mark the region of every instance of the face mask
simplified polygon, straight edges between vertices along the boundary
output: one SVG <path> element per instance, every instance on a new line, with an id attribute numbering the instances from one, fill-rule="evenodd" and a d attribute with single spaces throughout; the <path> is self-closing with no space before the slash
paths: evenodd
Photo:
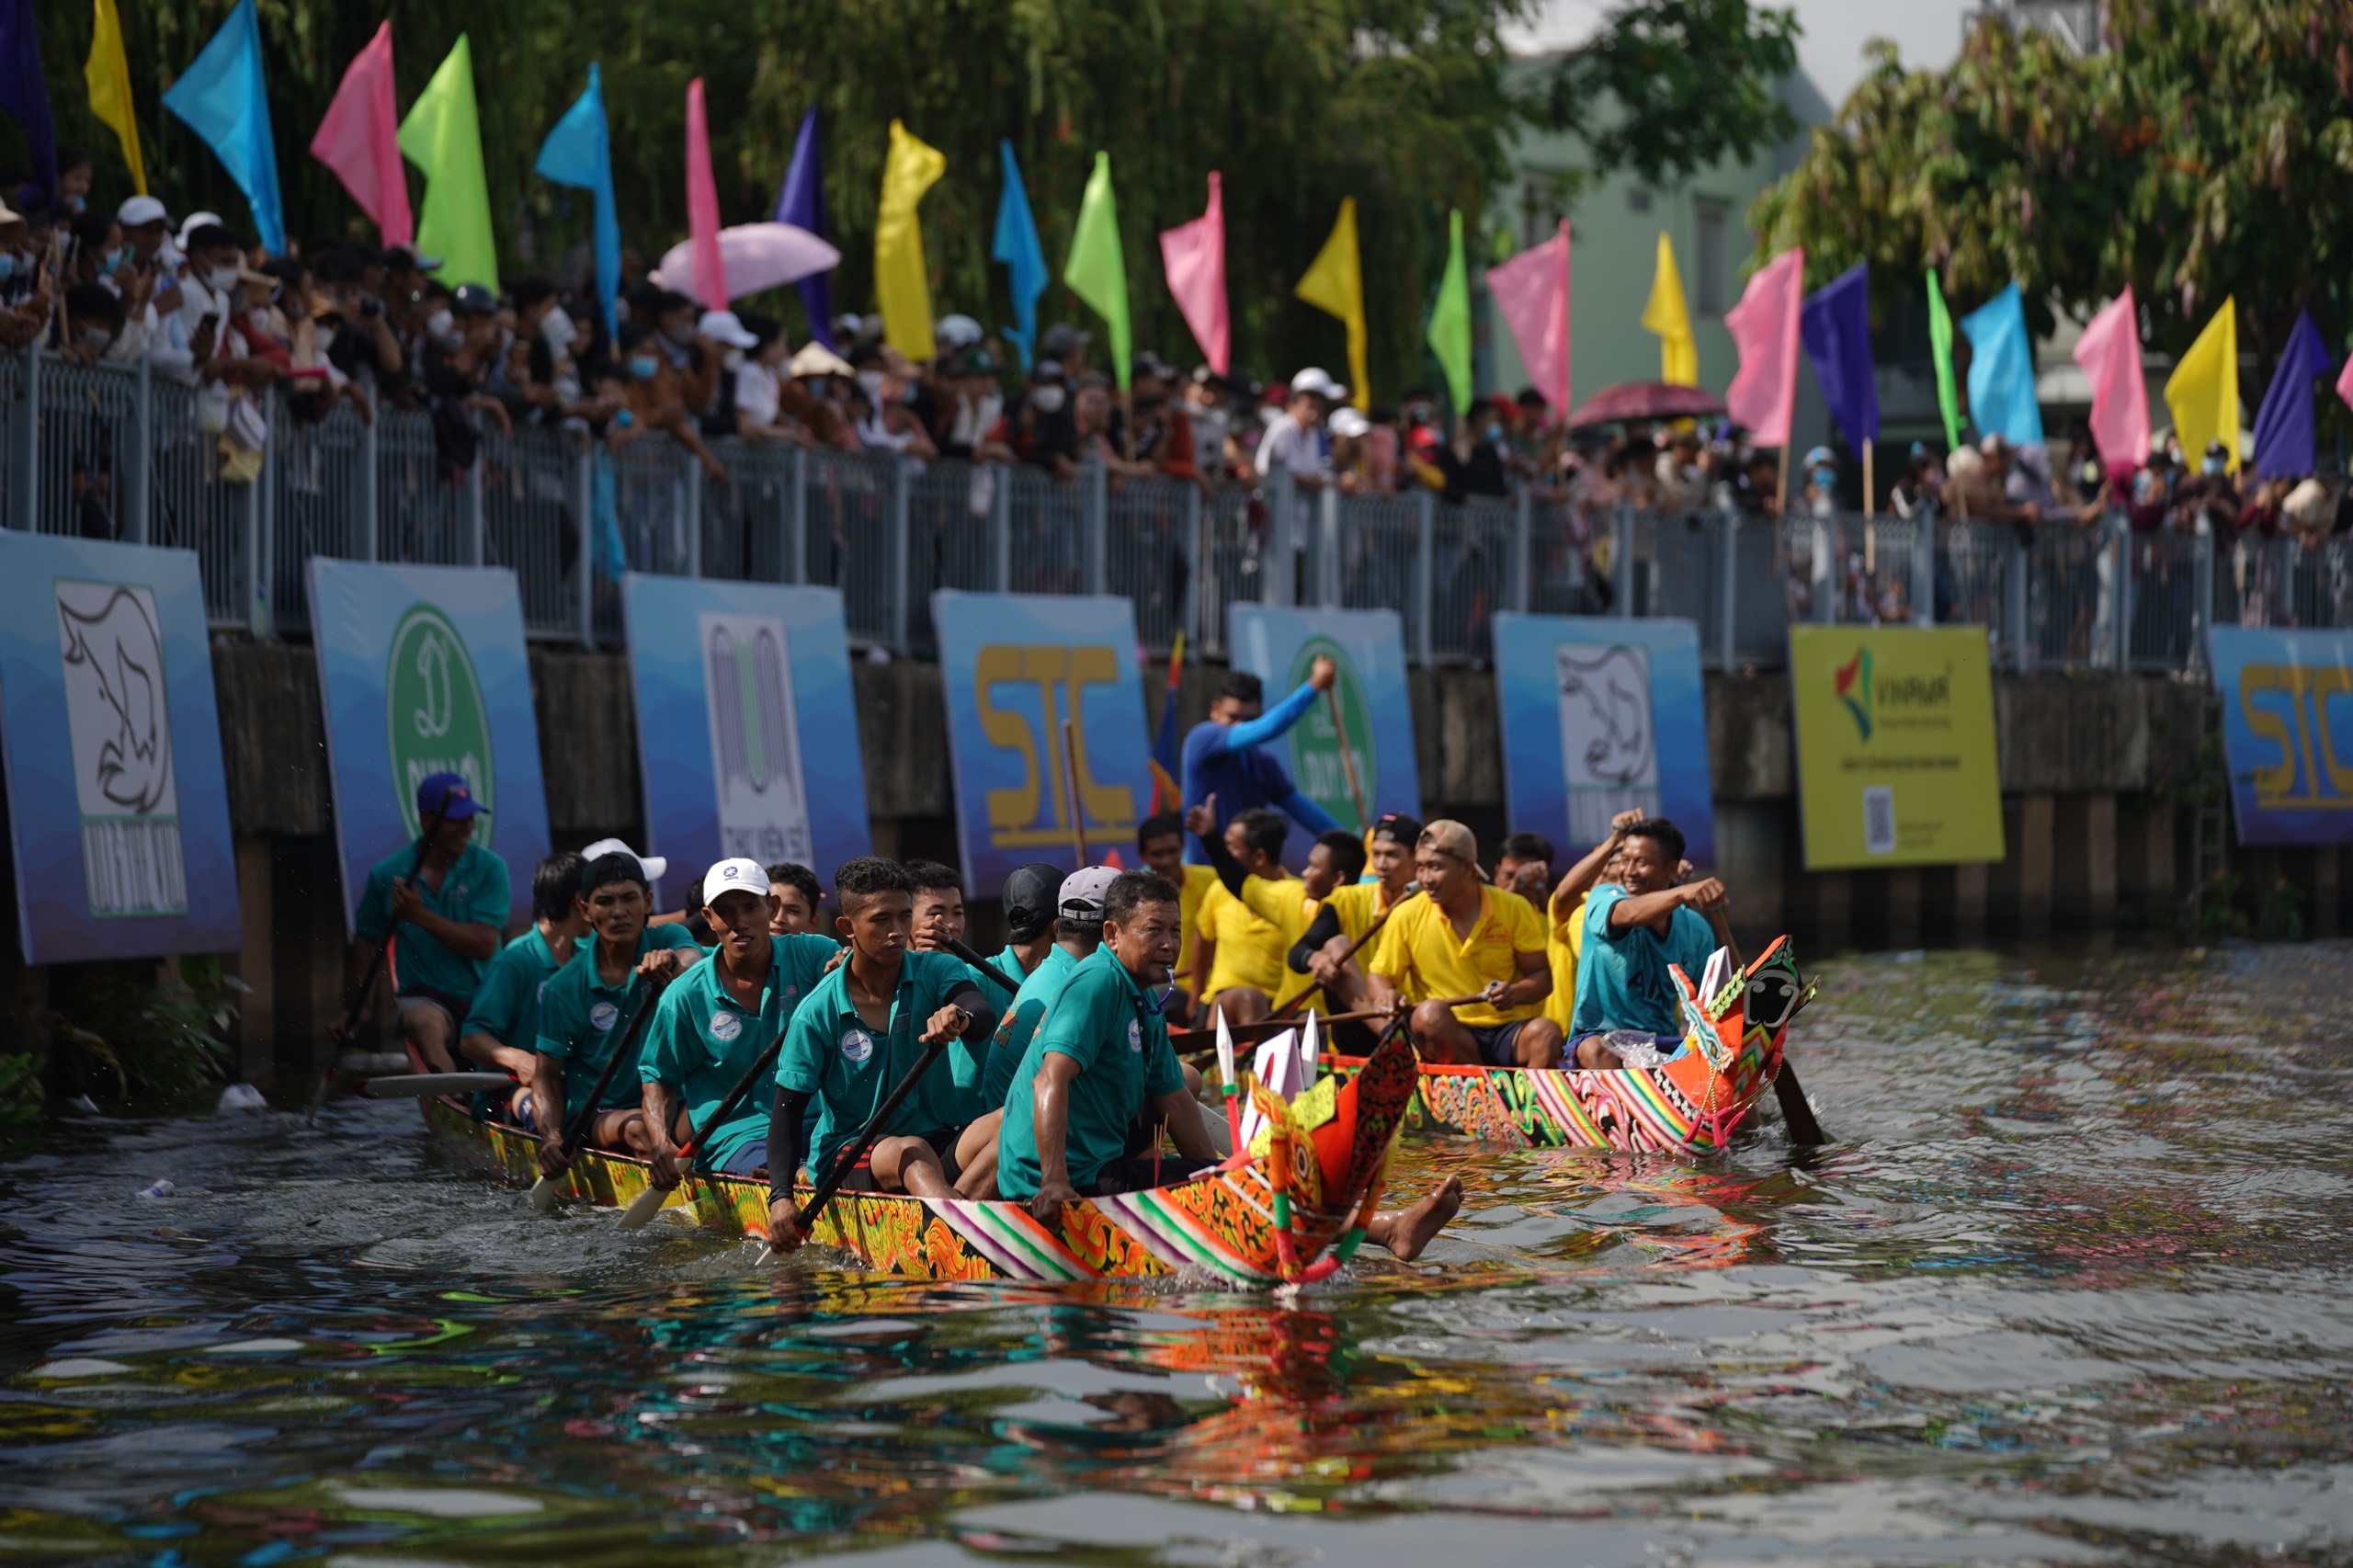
<path id="1" fill-rule="evenodd" d="M 425 324 L 426 334 L 438 340 L 444 340 L 453 335 L 454 318 L 450 310 L 443 308 L 436 311 L 429 315 Z"/>
<path id="2" fill-rule="evenodd" d="M 238 282 L 238 273 L 235 267 L 214 267 L 208 272 L 208 281 L 212 290 L 224 293 L 233 289 Z"/>
<path id="3" fill-rule="evenodd" d="M 684 323 L 665 329 L 664 335 L 673 344 L 683 347 L 691 343 L 694 334 L 692 326 Z"/>
<path id="4" fill-rule="evenodd" d="M 1485 428 L 1484 438 L 1491 442 L 1501 440 L 1503 434 L 1503 429 L 1500 424 L 1492 423 Z"/>
<path id="5" fill-rule="evenodd" d="M 1827 468 L 1815 468 L 1812 473 L 1812 482 L 1818 488 L 1827 490 L 1835 487 L 1836 480 L 1836 473 L 1835 470 Z"/>
<path id="6" fill-rule="evenodd" d="M 737 348 L 729 348 L 722 358 L 723 367 L 731 371 L 742 367 L 745 358 L 744 351 Z"/>
<path id="7" fill-rule="evenodd" d="M 17 266 L 17 259 L 13 254 L 0 253 L 0 281 L 6 281 L 15 275 Z"/>
<path id="8" fill-rule="evenodd" d="M 106 252 L 101 262 L 101 276 L 112 276 L 127 265 L 131 256 L 131 248 L 126 245 Z"/>
<path id="9" fill-rule="evenodd" d="M 577 339 L 577 330 L 570 317 L 561 310 L 551 310 L 542 317 L 540 329 L 542 339 L 552 350 L 562 351 Z"/>
<path id="10" fill-rule="evenodd" d="M 1060 412 L 1063 405 L 1065 398 L 1064 389 L 1057 384 L 1049 383 L 1035 387 L 1029 395 L 1030 403 L 1040 412 L 1050 415 Z"/>
<path id="11" fill-rule="evenodd" d="M 114 334 L 109 330 L 98 327 L 89 327 L 83 330 L 84 340 L 96 351 L 103 353 L 109 347 L 114 340 Z"/>
<path id="12" fill-rule="evenodd" d="M 870 399 L 879 399 L 886 380 L 885 375 L 881 371 L 864 370 L 857 373 L 856 380 L 858 385 L 866 393 Z"/>
<path id="13" fill-rule="evenodd" d="M 2226 460 L 2217 457 L 2209 457 L 2202 460 L 2201 472 L 2209 476 L 2221 475 L 2226 472 Z"/>
<path id="14" fill-rule="evenodd" d="M 639 381 L 651 381 L 658 373 L 659 362 L 654 357 L 631 357 L 629 362 L 630 372 Z"/>

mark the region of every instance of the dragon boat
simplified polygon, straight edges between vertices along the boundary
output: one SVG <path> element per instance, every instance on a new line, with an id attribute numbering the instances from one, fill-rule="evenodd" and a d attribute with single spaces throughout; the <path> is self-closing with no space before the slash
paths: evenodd
<path id="1" fill-rule="evenodd" d="M 815 1222 L 813 1242 L 848 1251 L 872 1271 L 906 1278 L 953 1280 L 1065 1281 L 1188 1273 L 1246 1288 L 1312 1282 L 1328 1276 L 1352 1256 L 1377 1208 L 1388 1161 L 1414 1096 L 1415 1060 L 1409 1045 L 1389 1040 L 1345 1079 L 1335 1074 L 1291 1102 L 1251 1084 L 1252 1104 L 1268 1118 L 1260 1138 L 1219 1168 L 1165 1186 L 1065 1204 L 1054 1223 L 1040 1223 L 1017 1201 L 928 1200 L 904 1194 L 838 1192 Z M 518 1186 L 538 1179 L 537 1138 L 517 1127 L 473 1117 L 462 1099 L 424 1100 L 427 1127 L 461 1159 Z M 768 1214 L 767 1181 L 696 1173 L 675 1189 L 664 1209 L 725 1233 L 766 1238 Z M 603 1207 L 626 1207 L 651 1186 L 648 1163 L 625 1153 L 592 1149 L 580 1153 L 561 1182 L 564 1195 Z"/>
<path id="2" fill-rule="evenodd" d="M 1681 1047 L 1659 1065 L 1606 1070 L 1507 1068 L 1421 1064 L 1406 1125 L 1420 1131 L 1525 1147 L 1559 1147 L 1691 1154 L 1723 1149 L 1781 1070 L 1789 1022 L 1813 996 L 1814 987 L 1801 976 L 1787 936 L 1776 939 L 1745 971 L 1733 970 L 1724 953 L 1698 985 L 1677 966 L 1670 969 L 1681 990 L 1685 1036 Z M 1358 1070 L 1360 1059 L 1339 1058 L 1335 1067 L 1342 1074 Z"/>

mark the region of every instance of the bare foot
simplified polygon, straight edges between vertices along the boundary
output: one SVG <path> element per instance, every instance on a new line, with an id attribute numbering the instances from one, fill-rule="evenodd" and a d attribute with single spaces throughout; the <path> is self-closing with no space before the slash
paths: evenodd
<path id="1" fill-rule="evenodd" d="M 1461 1208 L 1462 1187 L 1460 1176 L 1449 1176 L 1439 1187 L 1406 1210 L 1377 1215 L 1367 1230 L 1367 1239 L 1389 1250 L 1402 1261 L 1412 1261 Z"/>

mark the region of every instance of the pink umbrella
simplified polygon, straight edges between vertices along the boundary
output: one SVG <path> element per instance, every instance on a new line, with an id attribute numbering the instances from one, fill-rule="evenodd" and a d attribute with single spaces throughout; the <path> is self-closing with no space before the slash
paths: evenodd
<path id="1" fill-rule="evenodd" d="M 829 243 L 797 226 L 776 222 L 760 222 L 724 228 L 718 233 L 723 272 L 731 299 L 800 281 L 803 278 L 834 269 L 840 262 L 840 253 Z M 711 309 L 710 301 L 700 301 L 696 290 L 691 239 L 672 246 L 652 276 L 653 282 L 692 297 Z"/>

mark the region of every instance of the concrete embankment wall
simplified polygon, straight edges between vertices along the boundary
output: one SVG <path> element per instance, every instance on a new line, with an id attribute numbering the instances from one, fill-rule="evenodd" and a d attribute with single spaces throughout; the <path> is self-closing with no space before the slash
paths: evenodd
<path id="1" fill-rule="evenodd" d="M 2146 677 L 1996 677 L 1995 688 L 2008 857 L 1999 865 L 1847 873 L 1806 873 L 1796 808 L 1789 687 L 1780 674 L 1708 676 L 1707 706 L 1721 867 L 1745 937 L 1792 930 L 1811 953 L 1853 943 L 1883 946 L 2163 924 L 2187 895 L 2195 871 L 2195 812 L 2183 803 L 2199 766 L 2205 692 L 2194 684 Z M 222 641 L 214 658 L 246 940 L 233 967 L 252 989 L 241 1022 L 246 1074 L 259 1083 L 308 1075 L 348 981 L 314 657 L 307 647 Z M 531 659 L 551 831 L 559 847 L 613 835 L 643 842 L 631 693 L 622 656 L 539 649 Z M 941 681 L 937 665 L 905 662 L 854 666 L 869 809 L 879 854 L 956 859 Z M 1464 819 L 1492 853 L 1505 824 L 1495 690 L 1491 674 L 1465 669 L 1415 669 L 1410 685 L 1426 815 Z M 2232 866 L 2257 897 L 2285 876 L 2300 889 L 2307 934 L 2334 935 L 2342 910 L 2336 852 L 2234 853 Z M 1219 671 L 1192 667 L 1179 694 L 1181 722 L 1202 718 Z M 0 983 L 35 1001 L 46 986 L 40 971 L 15 971 Z M 973 910 L 979 937 L 994 936 L 997 911 L 986 903 Z M 1148 720 L 1156 725 L 1162 688 L 1147 680 Z M 14 931 L 0 963 L 14 968 Z"/>

